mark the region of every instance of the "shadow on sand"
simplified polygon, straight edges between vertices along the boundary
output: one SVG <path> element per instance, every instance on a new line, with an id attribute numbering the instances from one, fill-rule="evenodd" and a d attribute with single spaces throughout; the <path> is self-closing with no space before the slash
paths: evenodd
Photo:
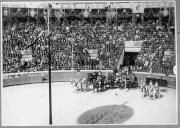
<path id="1" fill-rule="evenodd" d="M 158 91 L 163 92 L 167 92 L 167 89 L 161 89 Z"/>
<path id="2" fill-rule="evenodd" d="M 133 116 L 133 109 L 127 106 L 123 105 L 106 105 L 108 106 L 103 106 L 92 109 L 87 111 L 81 115 L 80 116 L 77 121 L 80 124 L 118 124 L 122 123 L 126 121 Z"/>

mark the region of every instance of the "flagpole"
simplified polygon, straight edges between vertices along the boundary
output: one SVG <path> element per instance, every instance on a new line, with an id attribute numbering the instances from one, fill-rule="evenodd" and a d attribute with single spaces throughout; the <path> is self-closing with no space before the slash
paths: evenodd
<path id="1" fill-rule="evenodd" d="M 74 43 L 71 39 L 72 49 L 72 67 L 71 71 L 74 67 L 74 56 L 73 58 L 74 54 L 73 43 Z"/>
<path id="2" fill-rule="evenodd" d="M 116 8 L 116 31 L 118 27 L 118 18 L 117 7 Z"/>
<path id="3" fill-rule="evenodd" d="M 50 6 L 48 3 L 47 11 L 48 15 L 47 20 L 48 34 L 48 42 L 49 56 L 49 124 L 52 125 L 52 104 L 51 89 L 51 55 L 50 40 L 50 26 L 49 28 L 50 22 Z"/>

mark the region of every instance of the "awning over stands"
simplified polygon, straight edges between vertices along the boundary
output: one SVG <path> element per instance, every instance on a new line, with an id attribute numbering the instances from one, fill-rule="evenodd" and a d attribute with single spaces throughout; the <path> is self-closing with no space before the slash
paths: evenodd
<path id="1" fill-rule="evenodd" d="M 85 9 L 89 8 L 94 9 L 99 9 L 104 8 L 108 6 L 109 6 L 112 8 L 132 8 L 130 9 L 139 8 L 139 9 L 146 8 L 159 8 L 174 7 L 175 5 L 175 4 L 174 0 L 170 0 L 166 1 L 167 0 L 163 0 L 159 1 L 155 1 L 157 2 L 151 1 L 141 2 L 131 1 L 127 2 L 119 1 L 111 2 L 105 1 L 107 2 L 101 1 L 69 1 L 53 2 L 49 2 L 50 3 L 52 4 L 52 8 L 55 9 Z M 8 2 L 2 2 L 2 7 L 15 8 L 44 8 L 46 7 L 48 2 Z"/>

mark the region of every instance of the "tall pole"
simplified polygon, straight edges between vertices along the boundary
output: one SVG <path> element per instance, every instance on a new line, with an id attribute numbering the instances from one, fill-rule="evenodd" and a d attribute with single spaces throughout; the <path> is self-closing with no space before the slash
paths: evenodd
<path id="1" fill-rule="evenodd" d="M 39 9 L 37 7 L 36 11 L 37 19 L 36 23 L 37 22 L 38 25 L 39 23 Z"/>
<path id="2" fill-rule="evenodd" d="M 52 125 L 52 105 L 51 90 L 51 50 L 50 45 L 51 47 L 50 42 L 50 26 L 49 28 L 50 22 L 50 6 L 48 3 L 47 11 L 48 15 L 47 20 L 48 34 L 48 43 L 49 57 L 49 124 Z"/>
<path id="3" fill-rule="evenodd" d="M 10 23 L 7 23 L 11 25 L 12 21 L 10 16 L 11 14 L 11 8 L 9 6 L 8 11 L 8 21 L 9 19 Z"/>
<path id="4" fill-rule="evenodd" d="M 72 70 L 74 66 L 74 56 L 73 58 L 74 54 L 73 44 L 73 40 L 71 40 L 72 42 L 71 41 L 72 45 Z"/>
<path id="5" fill-rule="evenodd" d="M 29 18 L 30 14 L 29 9 L 28 7 L 28 15 L 27 20 L 29 25 Z"/>
<path id="6" fill-rule="evenodd" d="M 169 13 L 168 26 L 170 30 L 171 24 L 171 7 L 169 7 Z"/>
<path id="7" fill-rule="evenodd" d="M 160 2 L 160 7 L 159 20 L 159 25 L 162 26 L 162 16 L 161 18 L 162 11 L 161 4 Z"/>
<path id="8" fill-rule="evenodd" d="M 116 31 L 118 27 L 118 17 L 117 6 L 116 8 Z"/>
<path id="9" fill-rule="evenodd" d="M 141 23 L 144 23 L 144 13 L 142 13 L 141 18 Z"/>

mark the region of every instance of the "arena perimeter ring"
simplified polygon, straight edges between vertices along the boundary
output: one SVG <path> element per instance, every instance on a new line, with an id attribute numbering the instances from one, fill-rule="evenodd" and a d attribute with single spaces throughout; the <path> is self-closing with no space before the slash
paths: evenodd
<path id="1" fill-rule="evenodd" d="M 13 73 L 3 74 L 3 87 L 10 86 L 27 84 L 36 83 L 41 83 L 48 82 L 48 71 L 42 71 L 38 72 L 31 72 L 17 73 Z M 160 86 L 167 86 L 172 88 L 176 88 L 176 77 L 172 75 L 167 76 L 163 74 L 156 74 L 154 73 L 152 74 L 144 72 L 134 72 L 138 80 L 138 81 L 143 80 L 146 78 L 148 83 L 149 79 L 154 79 L 159 81 L 160 82 Z M 60 70 L 58 71 L 52 71 L 52 82 L 68 82 L 76 75 L 77 71 L 72 70 L 62 71 L 64 70 Z M 86 73 L 98 72 L 98 70 L 81 70 L 81 75 L 82 77 L 86 75 L 88 74 Z M 107 73 L 106 72 L 110 73 L 114 72 L 111 70 L 102 70 L 103 73 Z"/>
<path id="2" fill-rule="evenodd" d="M 132 90 L 128 91 L 124 89 L 122 90 L 118 89 L 110 90 L 100 93 L 93 93 L 93 91 L 85 92 L 76 92 L 75 89 L 71 85 L 69 81 L 78 71 L 52 71 L 52 87 L 53 123 L 55 125 L 68 125 L 91 124 L 135 124 L 146 124 L 171 123 L 175 123 L 176 117 L 176 107 L 175 103 L 176 99 L 176 81 L 175 77 L 171 76 L 167 76 L 159 74 L 136 73 L 138 80 L 145 79 L 143 78 L 148 77 L 165 80 L 167 85 L 166 87 L 160 87 L 160 93 L 162 94 L 162 98 L 155 100 L 150 100 L 142 97 L 142 93 L 138 90 Z M 4 74 L 3 83 L 4 88 L 3 89 L 2 103 L 3 107 L 2 120 L 2 124 L 10 126 L 17 125 L 21 126 L 24 125 L 31 125 L 35 126 L 40 125 L 48 125 L 48 71 L 42 72 L 34 72 L 10 74 Z M 123 113 L 116 113 L 117 115 L 113 113 L 108 114 L 104 116 L 102 112 L 95 113 L 101 109 L 106 110 L 103 112 L 110 112 L 115 105 L 115 109 L 112 110 L 117 111 L 118 109 Z M 95 72 L 93 71 L 80 71 L 82 76 L 90 72 Z M 111 71 L 101 71 L 104 72 L 113 72 Z M 5 105 L 3 103 L 6 99 Z M 117 118 L 110 118 L 115 116 Z"/>

